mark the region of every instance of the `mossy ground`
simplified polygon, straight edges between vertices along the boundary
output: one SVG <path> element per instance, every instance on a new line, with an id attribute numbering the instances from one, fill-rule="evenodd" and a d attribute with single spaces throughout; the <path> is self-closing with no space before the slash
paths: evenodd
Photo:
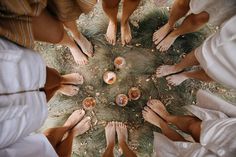
<path id="1" fill-rule="evenodd" d="M 81 103 L 84 98 L 88 96 L 96 97 L 97 105 L 93 111 L 86 112 L 92 117 L 93 126 L 90 131 L 74 140 L 72 156 L 87 157 L 94 157 L 101 156 L 106 146 L 104 128 L 106 122 L 114 120 L 124 122 L 128 125 L 129 135 L 129 145 L 139 156 L 143 157 L 150 156 L 152 151 L 153 131 L 160 131 L 159 129 L 144 121 L 141 114 L 141 111 L 149 98 L 155 98 L 159 99 L 166 105 L 169 112 L 178 115 L 183 114 L 186 112 L 180 107 L 194 103 L 196 91 L 201 88 L 210 90 L 236 103 L 235 91 L 227 89 L 215 83 L 202 83 L 198 81 L 189 80 L 177 87 L 168 86 L 165 78 L 157 79 L 154 74 L 157 67 L 163 64 L 173 64 L 179 62 L 183 56 L 194 48 L 200 45 L 205 38 L 211 31 L 207 26 L 199 32 L 189 34 L 179 37 L 171 48 L 167 52 L 163 53 L 158 52 L 155 48 L 152 41 L 152 35 L 155 30 L 166 22 L 168 18 L 168 10 L 165 8 L 158 8 L 151 0 L 146 0 L 141 2 L 139 7 L 131 18 L 133 39 L 131 44 L 123 48 L 118 40 L 117 46 L 110 46 L 105 40 L 104 35 L 108 22 L 101 8 L 101 4 L 97 5 L 93 12 L 87 15 L 82 15 L 78 22 L 81 31 L 92 41 L 95 51 L 95 56 L 89 60 L 89 64 L 85 66 L 80 66 L 76 65 L 68 49 L 64 47 L 41 43 L 37 43 L 36 50 L 41 52 L 49 67 L 57 69 L 61 74 L 65 74 L 73 72 L 79 72 L 84 76 L 85 80 L 84 84 L 80 86 L 80 90 L 79 94 L 73 97 L 69 97 L 61 95 L 54 96 L 49 103 L 49 116 L 45 124 L 40 131 L 63 124 L 63 123 L 73 111 L 82 107 Z M 120 107 L 114 104 L 115 96 L 120 93 L 128 94 L 128 89 L 133 86 L 138 86 L 142 92 L 142 96 L 140 100 L 129 102 L 126 107 Z M 102 79 L 102 75 L 107 70 L 113 70 L 117 73 L 118 79 L 116 83 L 112 85 L 105 84 Z M 113 61 L 116 56 L 121 56 L 126 59 L 127 65 L 125 68 L 118 71 L 113 67 Z M 116 148 L 115 154 L 119 155 Z M 120 36 L 120 32 L 118 32 L 118 37 Z"/>

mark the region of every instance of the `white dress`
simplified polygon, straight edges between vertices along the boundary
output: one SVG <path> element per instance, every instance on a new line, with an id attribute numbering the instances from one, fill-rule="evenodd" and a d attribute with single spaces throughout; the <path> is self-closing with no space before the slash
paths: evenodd
<path id="1" fill-rule="evenodd" d="M 52 157 L 57 156 L 54 150 L 44 135 L 30 135 L 35 131 L 41 127 L 46 119 L 48 115 L 46 98 L 45 92 L 39 91 L 39 88 L 44 87 L 46 80 L 46 66 L 41 56 L 36 52 L 19 46 L 7 40 L 0 38 L 0 157 Z"/>
<path id="2" fill-rule="evenodd" d="M 205 40 L 202 45 L 195 49 L 195 55 L 201 66 L 208 75 L 215 81 L 236 89 L 236 52 L 235 54 L 236 46 L 236 14 L 223 24 L 221 29 L 220 29 Z"/>
<path id="3" fill-rule="evenodd" d="M 197 101 L 196 105 L 191 105 L 186 107 L 191 113 L 197 117 L 202 120 L 200 136 L 200 143 L 184 142 L 176 142 L 169 139 L 165 136 L 159 133 L 154 133 L 154 150 L 153 157 L 214 157 L 218 156 L 223 157 L 235 157 L 236 153 L 236 106 L 231 104 L 212 94 L 212 93 L 201 90 L 199 90 L 197 94 Z"/>
<path id="4" fill-rule="evenodd" d="M 198 14 L 204 11 L 208 13 L 209 15 L 209 23 L 216 26 L 220 26 L 222 23 L 230 18 L 234 15 L 236 14 L 236 1 L 234 0 L 190 0 L 189 6 L 190 8 L 190 13 L 197 14 Z"/>

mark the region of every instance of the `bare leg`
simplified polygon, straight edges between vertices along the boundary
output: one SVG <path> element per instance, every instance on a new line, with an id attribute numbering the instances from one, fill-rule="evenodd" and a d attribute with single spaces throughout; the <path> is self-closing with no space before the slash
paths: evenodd
<path id="1" fill-rule="evenodd" d="M 40 41 L 49 42 L 55 44 L 59 43 L 60 44 L 67 46 L 68 46 L 77 64 L 85 64 L 87 63 L 87 59 L 86 57 L 80 50 L 74 42 L 73 39 L 70 38 L 65 31 L 61 22 L 52 17 L 47 11 L 48 10 L 44 10 L 39 16 L 33 18 L 32 21 L 32 28 L 33 34 L 35 39 Z M 53 29 L 48 29 L 48 28 L 52 28 Z"/>
<path id="2" fill-rule="evenodd" d="M 200 138 L 201 124 L 202 121 L 199 119 L 195 117 L 191 116 L 172 116 L 172 115 L 167 118 L 167 122 L 171 123 L 175 125 L 180 129 L 185 132 L 189 134 L 193 137 L 195 141 L 199 142 Z"/>
<path id="3" fill-rule="evenodd" d="M 184 34 L 193 32 L 199 30 L 202 26 L 208 22 L 209 18 L 209 14 L 206 12 L 202 12 L 198 14 L 192 14 L 188 15 L 180 26 L 169 34 L 165 39 L 158 44 L 156 48 L 163 52 L 164 51 L 168 50 L 169 48 L 174 42 L 179 35 L 183 35 Z"/>
<path id="4" fill-rule="evenodd" d="M 73 133 L 69 132 L 67 137 L 60 143 L 58 145 L 56 148 L 56 151 L 59 157 L 71 157 L 72 149 L 73 140 L 74 136 Z"/>
<path id="5" fill-rule="evenodd" d="M 84 34 L 81 34 L 78 30 L 76 23 L 76 21 L 68 21 L 70 22 L 65 22 L 63 23 L 66 28 L 72 33 L 73 37 L 77 43 L 81 48 L 84 54 L 85 53 L 87 56 L 92 57 L 93 55 L 93 47 L 91 43 L 92 42 L 90 42 L 86 39 L 87 38 L 82 35 Z"/>
<path id="6" fill-rule="evenodd" d="M 90 117 L 86 117 L 84 118 L 76 125 L 74 127 L 71 131 L 68 132 L 68 136 L 60 143 L 57 145 L 56 150 L 56 151 L 60 157 L 70 157 L 71 155 L 72 150 L 73 138 L 79 135 L 81 135 L 85 133 L 90 127 L 91 123 L 90 121 Z"/>
<path id="7" fill-rule="evenodd" d="M 159 78 L 165 76 L 179 72 L 183 70 L 188 67 L 194 66 L 195 65 L 199 65 L 199 63 L 195 56 L 194 51 L 193 49 L 191 52 L 187 54 L 187 56 L 180 61 L 181 62 L 175 65 L 163 65 L 157 68 L 156 72 L 156 76 Z"/>
<path id="8" fill-rule="evenodd" d="M 62 79 L 61 75 L 56 70 L 52 68 L 46 67 L 46 82 L 44 88 L 47 99 L 48 102 L 60 87 Z"/>
<path id="9" fill-rule="evenodd" d="M 67 84 L 74 84 L 81 83 L 81 75 L 79 75 L 76 73 L 69 74 L 61 76 L 56 70 L 48 67 L 46 67 L 46 82 L 44 88 L 44 89 L 47 99 L 48 102 L 57 91 L 58 91 L 65 95 L 72 96 L 77 94 L 79 90 L 79 88 L 75 86 L 71 85 L 64 85 Z"/>
<path id="10" fill-rule="evenodd" d="M 32 18 L 32 29 L 34 37 L 36 40 L 41 41 L 52 43 L 58 43 L 62 40 L 64 31 L 63 25 L 57 20 L 50 15 L 46 9 L 38 16 Z M 50 28 L 52 29 L 47 29 Z"/>
<path id="11" fill-rule="evenodd" d="M 204 70 L 195 70 L 197 71 L 183 72 L 179 74 L 169 76 L 166 78 L 168 82 L 168 84 L 175 86 L 179 85 L 183 82 L 188 79 L 195 79 L 200 80 L 205 82 L 209 82 L 213 81 L 205 72 Z"/>
<path id="12" fill-rule="evenodd" d="M 171 9 L 170 16 L 168 22 L 162 27 L 158 30 L 154 32 L 153 36 L 153 40 L 155 44 L 156 45 L 160 43 L 166 36 L 169 32 L 173 30 L 175 24 L 178 20 L 186 15 L 189 10 L 189 1 L 191 0 L 175 0 L 173 5 Z"/>
<path id="13" fill-rule="evenodd" d="M 196 140 L 194 141 L 199 141 L 200 133 L 201 127 L 200 129 L 201 124 L 201 120 L 198 119 L 198 118 L 191 116 L 178 116 L 170 115 L 167 111 L 164 105 L 161 101 L 155 99 L 151 99 L 153 100 L 148 101 L 147 105 L 157 114 L 162 118 L 168 123 L 171 123 L 175 125 L 180 129 L 185 132 L 192 135 L 192 137 Z"/>
<path id="14" fill-rule="evenodd" d="M 80 109 L 73 112 L 67 120 L 62 127 L 52 128 L 44 132 L 45 135 L 48 139 L 52 145 L 55 149 L 59 156 L 68 157 L 70 157 L 72 150 L 72 148 L 73 138 L 78 135 L 78 130 L 83 130 L 84 126 L 80 124 L 84 123 L 82 119 L 85 113 L 84 110 Z M 67 137 L 62 141 L 63 138 L 67 133 Z M 81 128 L 78 129 L 77 126 L 78 124 Z"/>
<path id="15" fill-rule="evenodd" d="M 64 135 L 73 127 L 82 119 L 85 113 L 84 110 L 80 109 L 81 110 L 77 110 L 73 112 L 67 120 L 62 127 L 51 128 L 46 130 L 44 133 L 45 135 L 48 139 L 54 148 L 59 144 L 57 143 L 60 143 Z"/>
<path id="16" fill-rule="evenodd" d="M 173 129 L 169 128 L 168 124 L 164 121 L 155 113 L 154 112 L 153 110 L 146 106 L 142 112 L 144 119 L 148 122 L 162 129 L 163 134 L 172 140 L 177 141 L 187 141 L 184 138 L 175 131 Z"/>
<path id="17" fill-rule="evenodd" d="M 110 44 L 115 45 L 116 43 L 117 24 L 117 18 L 118 8 L 120 0 L 103 0 L 102 3 L 103 9 L 106 14 L 107 15 L 109 19 L 109 23 L 106 34 L 106 39 Z"/>
<path id="18" fill-rule="evenodd" d="M 69 127 L 55 127 L 57 128 L 53 128 L 47 129 L 44 133 L 44 134 L 47 138 L 53 147 L 56 148 L 57 144 L 60 143 L 65 134 L 69 131 Z"/>
<path id="19" fill-rule="evenodd" d="M 137 157 L 135 153 L 128 147 L 127 143 L 128 137 L 128 133 L 126 125 L 120 122 L 117 122 L 116 125 L 116 129 L 118 140 L 119 145 L 123 152 L 124 156 L 129 157 Z"/>
<path id="20" fill-rule="evenodd" d="M 123 46 L 126 44 L 128 44 L 131 40 L 132 38 L 131 31 L 129 23 L 129 18 L 134 11 L 137 7 L 139 4 L 140 0 L 124 0 L 123 7 L 121 23 L 121 42 Z"/>
<path id="21" fill-rule="evenodd" d="M 116 130 L 115 127 L 115 123 L 113 122 L 109 122 L 105 128 L 105 132 L 106 136 L 107 146 L 105 151 L 103 155 L 103 157 L 112 157 L 114 156 L 113 151 L 115 144 L 115 134 Z"/>

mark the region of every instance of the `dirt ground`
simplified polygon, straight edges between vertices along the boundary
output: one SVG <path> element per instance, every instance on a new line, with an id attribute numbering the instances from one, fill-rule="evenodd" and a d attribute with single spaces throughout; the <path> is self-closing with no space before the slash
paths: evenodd
<path id="1" fill-rule="evenodd" d="M 157 98 L 164 102 L 169 112 L 178 115 L 186 113 L 181 107 L 187 105 L 194 104 L 196 91 L 201 88 L 209 90 L 232 102 L 236 102 L 236 91 L 228 89 L 216 83 L 203 83 L 199 81 L 190 80 L 186 81 L 177 87 L 168 86 L 165 78 L 157 79 L 154 74 L 157 67 L 163 64 L 173 64 L 177 62 L 191 50 L 201 44 L 205 37 L 215 31 L 206 27 L 200 31 L 179 37 L 171 48 L 166 53 L 161 53 L 156 50 L 152 42 L 152 35 L 155 29 L 161 26 L 167 21 L 168 13 L 168 8 L 162 8 L 155 6 L 153 1 L 149 0 L 143 0 L 138 8 L 131 17 L 133 39 L 131 44 L 124 47 L 121 46 L 119 37 L 117 46 L 110 46 L 105 40 L 104 35 L 108 22 L 101 8 L 101 3 L 97 4 L 94 10 L 87 15 L 82 15 L 78 21 L 78 27 L 93 43 L 95 50 L 95 56 L 89 60 L 89 64 L 84 66 L 78 66 L 74 61 L 72 56 L 67 48 L 59 46 L 43 43 L 37 43 L 36 50 L 41 52 L 49 67 L 57 69 L 61 74 L 65 74 L 73 72 L 78 72 L 84 76 L 85 80 L 84 84 L 80 86 L 80 90 L 79 94 L 73 97 L 69 97 L 58 94 L 53 97 L 49 103 L 49 115 L 47 121 L 40 130 L 41 131 L 51 127 L 62 125 L 63 123 L 74 110 L 82 108 L 82 100 L 88 96 L 93 96 L 97 102 L 96 108 L 86 113 L 91 116 L 93 125 L 89 132 L 76 138 L 73 145 L 73 157 L 96 157 L 101 156 L 105 149 L 106 145 L 104 129 L 105 123 L 113 120 L 125 122 L 128 126 L 129 134 L 129 146 L 141 157 L 147 157 L 151 155 L 153 138 L 153 131 L 161 132 L 159 129 L 144 121 L 142 117 L 141 111 L 149 98 Z M 139 87 L 142 93 L 141 99 L 135 101 L 130 101 L 126 107 L 120 107 L 114 104 L 115 95 L 122 93 L 127 94 L 130 87 L 134 86 Z M 118 79 L 116 83 L 112 85 L 108 85 L 103 82 L 102 77 L 103 73 L 108 70 L 117 72 Z M 126 67 L 118 71 L 114 69 L 113 61 L 116 56 L 121 56 L 125 58 L 127 63 Z M 115 151 L 116 156 L 121 156 L 117 147 Z M 120 37 L 120 31 L 117 36 Z"/>

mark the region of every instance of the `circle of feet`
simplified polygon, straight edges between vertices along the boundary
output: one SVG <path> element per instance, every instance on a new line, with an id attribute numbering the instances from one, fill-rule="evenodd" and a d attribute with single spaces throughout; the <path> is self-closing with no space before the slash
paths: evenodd
<path id="1" fill-rule="evenodd" d="M 152 42 L 152 35 L 155 28 L 143 28 L 141 22 L 139 29 L 132 29 L 134 35 L 132 41 L 134 44 L 123 47 L 118 44 L 114 46 L 107 45 L 103 36 L 93 36 L 92 41 L 94 47 L 95 53 L 93 58 L 89 58 L 89 64 L 82 66 L 75 65 L 70 53 L 66 53 L 59 51 L 62 55 L 58 55 L 58 49 L 50 46 L 44 46 L 47 50 L 45 57 L 55 59 L 51 62 L 49 59 L 49 65 L 63 72 L 77 72 L 83 75 L 84 79 L 84 83 L 80 87 L 79 93 L 69 99 L 65 96 L 56 97 L 50 103 L 49 117 L 57 117 L 62 116 L 82 107 L 82 101 L 87 97 L 93 97 L 96 101 L 96 106 L 85 114 L 91 116 L 93 125 L 88 134 L 79 137 L 75 141 L 73 151 L 77 154 L 87 156 L 94 156 L 95 154 L 102 153 L 105 145 L 104 130 L 107 121 L 120 121 L 125 123 L 128 128 L 130 145 L 133 150 L 137 150 L 139 156 L 147 156 L 152 150 L 153 131 L 159 131 L 144 121 L 142 115 L 142 110 L 149 99 L 155 98 L 160 100 L 167 106 L 179 114 L 183 112 L 178 109 L 187 102 L 185 100 L 193 101 L 192 95 L 197 89 L 196 84 L 187 82 L 187 87 L 183 85 L 179 87 L 169 87 L 166 82 L 165 78 L 155 78 L 154 75 L 157 67 L 163 64 L 172 64 L 178 61 L 180 55 L 187 50 L 178 45 L 192 45 L 187 42 L 192 42 L 187 35 L 183 38 L 178 39 L 176 44 L 171 47 L 167 53 L 163 54 L 155 50 L 155 47 L 150 45 Z M 133 87 L 137 87 L 141 92 L 141 97 L 135 101 L 129 101 L 125 107 L 121 107 L 115 104 L 115 99 L 118 94 L 122 94 L 129 95 L 129 90 Z M 107 71 L 112 71 L 116 73 L 116 81 L 110 85 L 106 84 L 103 80 L 103 74 Z M 114 67 L 114 61 L 117 56 L 122 56 L 126 62 L 125 66 L 120 69 Z M 155 17 L 157 20 L 155 27 L 157 23 L 165 20 Z M 204 39 L 199 39 L 194 44 L 196 45 Z M 148 24 L 154 16 L 148 21 Z M 152 30 L 149 34 L 148 30 Z M 192 38 L 197 37 L 192 35 Z M 143 25 L 148 26 L 147 23 Z"/>

